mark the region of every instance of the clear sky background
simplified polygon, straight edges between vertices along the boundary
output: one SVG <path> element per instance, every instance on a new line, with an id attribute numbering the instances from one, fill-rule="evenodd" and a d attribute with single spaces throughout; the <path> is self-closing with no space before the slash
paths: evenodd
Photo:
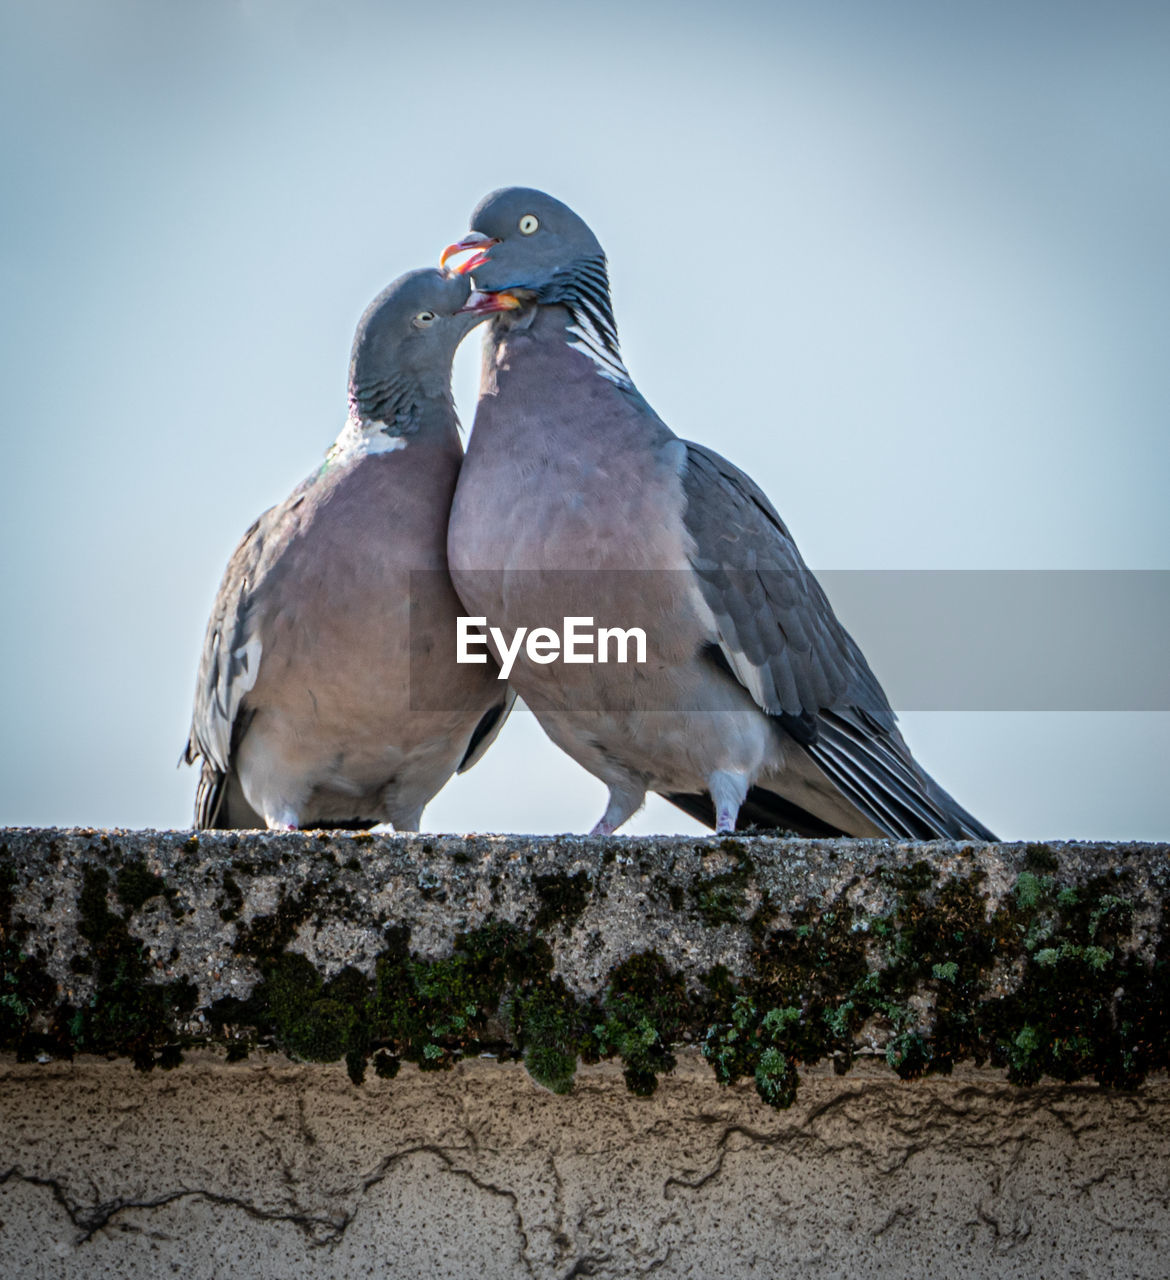
<path id="1" fill-rule="evenodd" d="M 205 620 L 226 560 L 248 523 L 314 468 L 344 420 L 347 354 L 366 302 L 402 270 L 434 263 L 486 191 L 516 182 L 549 190 L 584 215 L 607 249 L 626 362 L 643 393 L 679 434 L 708 443 L 749 471 L 773 498 L 814 569 L 1170 568 L 1170 144 L 1170 7 L 1160 3 L 742 3 L 418 4 L 267 0 L 0 0 L 0 422 L 4 435 L 1 823 L 187 826 L 196 777 L 173 766 L 185 737 Z M 911 748 L 957 798 L 1005 837 L 1170 838 L 1170 714 L 985 712 L 903 714 Z M 604 790 L 518 713 L 480 766 L 450 784 L 423 817 L 428 830 L 587 830 L 603 809 Z M 479 354 L 473 339 L 456 362 L 456 398 L 470 427 Z M 651 800 L 629 831 L 699 830 L 664 802 Z"/>

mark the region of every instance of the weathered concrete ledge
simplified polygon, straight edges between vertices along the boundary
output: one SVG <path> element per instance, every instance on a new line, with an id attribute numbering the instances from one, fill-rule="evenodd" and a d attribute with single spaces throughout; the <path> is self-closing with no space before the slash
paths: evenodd
<path id="1" fill-rule="evenodd" d="M 1170 943 L 1163 918 L 1170 893 L 1170 848 L 1162 845 L 989 845 L 729 838 L 693 839 L 469 837 L 9 830 L 0 839 L 0 1047 L 26 1059 L 88 1052 L 130 1056 L 139 1067 L 175 1066 L 186 1048 L 222 1044 L 232 1061 L 268 1047 L 303 1061 L 345 1061 L 356 1083 L 370 1064 L 385 1075 L 405 1060 L 433 1069 L 482 1052 L 523 1059 L 534 1078 L 558 1092 L 570 1089 L 577 1060 L 619 1057 L 634 1092 L 650 1093 L 681 1042 L 699 1045 L 721 1081 L 753 1076 L 765 1101 L 786 1106 L 798 1084 L 794 1067 L 828 1058 L 845 1071 L 859 1055 L 880 1056 L 904 1079 L 950 1069 L 958 1060 L 1003 1067 L 1012 1081 L 1091 1078 L 1125 1088 L 1170 1065 Z"/>
<path id="2" fill-rule="evenodd" d="M 1069 844 L 979 845 L 769 839 L 530 838 L 12 830 L 0 832 L 0 1087 L 0 1267 L 9 1275 L 159 1274 L 344 1275 L 375 1264 L 383 1275 L 837 1275 L 1161 1275 L 1170 1238 L 1170 937 L 1170 846 Z M 201 1232 L 223 1219 L 233 1222 L 223 1249 L 200 1249 Z"/>

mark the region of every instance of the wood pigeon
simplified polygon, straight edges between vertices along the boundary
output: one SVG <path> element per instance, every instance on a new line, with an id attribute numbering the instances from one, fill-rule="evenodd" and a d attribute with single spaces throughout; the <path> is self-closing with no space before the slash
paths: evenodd
<path id="1" fill-rule="evenodd" d="M 207 626 L 185 761 L 203 760 L 194 813 L 197 828 L 365 827 L 389 821 L 399 831 L 417 831 L 423 808 L 456 770 L 468 769 L 495 739 L 513 698 L 493 665 L 459 665 L 455 660 L 456 617 L 462 611 L 448 576 L 445 550 L 448 513 L 463 454 L 450 384 L 453 352 L 480 317 L 464 311 L 470 283 L 454 275 L 426 268 L 403 275 L 373 300 L 358 325 L 349 365 L 349 418 L 319 470 L 252 525 L 231 557 Z"/>
<path id="2" fill-rule="evenodd" d="M 638 392 L 622 359 L 611 303 L 605 254 L 590 228 L 566 205 L 537 190 L 507 187 L 488 195 L 472 214 L 470 233 L 443 253 L 476 283 L 468 309 L 494 317 L 487 328 L 479 406 L 452 508 L 447 548 L 453 581 L 465 607 L 504 634 L 581 617 L 647 631 L 647 661 L 601 660 L 601 644 L 570 664 L 519 650 L 509 679 L 555 743 L 609 787 L 608 804 L 593 833 L 607 835 L 632 816 L 651 789 L 721 833 L 761 825 L 812 835 L 995 839 L 916 764 L 896 726 L 896 717 L 860 650 L 838 621 L 771 502 L 748 476 L 707 447 L 677 438 Z"/>

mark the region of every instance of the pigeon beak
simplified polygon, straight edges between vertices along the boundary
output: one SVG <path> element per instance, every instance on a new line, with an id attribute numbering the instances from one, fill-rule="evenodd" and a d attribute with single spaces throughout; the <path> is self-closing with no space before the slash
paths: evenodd
<path id="1" fill-rule="evenodd" d="M 517 309 L 523 304 L 513 293 L 504 291 L 493 293 L 473 291 L 465 304 L 460 310 L 459 314 L 470 314 L 483 315 Z"/>
<path id="2" fill-rule="evenodd" d="M 459 275 L 466 275 L 483 265 L 488 259 L 490 248 L 500 242 L 479 232 L 472 231 L 460 241 L 448 246 L 441 255 L 439 265 L 443 269 L 450 258 L 466 252 L 471 252 L 472 256 L 450 269 L 453 273 Z"/>

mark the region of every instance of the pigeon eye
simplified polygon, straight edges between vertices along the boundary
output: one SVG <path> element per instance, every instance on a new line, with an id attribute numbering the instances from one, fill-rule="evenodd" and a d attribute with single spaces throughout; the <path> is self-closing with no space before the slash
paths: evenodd
<path id="1" fill-rule="evenodd" d="M 413 316 L 413 324 L 418 328 L 426 328 L 433 324 L 437 317 L 433 311 L 425 310 Z"/>
<path id="2" fill-rule="evenodd" d="M 540 224 L 538 218 L 532 214 L 525 214 L 520 218 L 518 226 L 520 233 L 527 236 L 536 232 L 539 228 Z"/>

